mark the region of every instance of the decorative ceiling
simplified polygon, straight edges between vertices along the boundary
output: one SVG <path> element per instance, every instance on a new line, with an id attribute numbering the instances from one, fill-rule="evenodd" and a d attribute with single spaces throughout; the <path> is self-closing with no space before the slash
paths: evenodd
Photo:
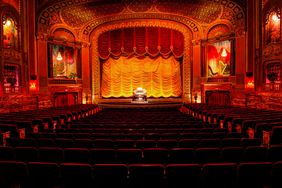
<path id="1" fill-rule="evenodd" d="M 189 20 L 186 21 L 193 32 L 199 31 L 198 27 L 207 28 L 214 23 L 219 22 L 219 23 L 226 22 L 235 27 L 243 27 L 244 23 L 246 4 L 246 0 L 172 0 L 98 0 L 53 0 L 49 1 L 45 0 L 37 5 L 40 9 L 38 13 L 39 31 L 48 29 L 57 24 L 78 30 L 86 31 L 87 35 L 95 27 L 105 22 L 114 21 L 114 18 L 127 19 L 131 14 L 131 18 L 158 18 L 154 15 L 163 15 L 162 19 L 180 20 L 178 22 L 185 22 L 182 20 Z"/>
<path id="2" fill-rule="evenodd" d="M 20 1 L 18 0 L 2 0 L 2 3 L 11 5 L 11 6 L 17 10 L 19 13 L 20 7 Z"/>

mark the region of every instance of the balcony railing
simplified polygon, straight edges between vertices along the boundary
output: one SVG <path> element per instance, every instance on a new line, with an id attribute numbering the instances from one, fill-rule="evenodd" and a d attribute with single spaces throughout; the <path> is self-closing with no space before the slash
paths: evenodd
<path id="1" fill-rule="evenodd" d="M 8 94 L 13 93 L 21 93 L 22 92 L 22 88 L 19 86 L 12 86 L 14 87 L 10 86 L 5 86 L 4 84 L 4 93 Z"/>
<path id="2" fill-rule="evenodd" d="M 267 83 L 265 84 L 264 85 L 264 91 L 274 92 L 278 92 L 281 91 L 281 83 Z"/>
<path id="3" fill-rule="evenodd" d="M 82 84 L 82 79 L 57 79 L 49 78 L 48 80 L 48 84 Z"/>

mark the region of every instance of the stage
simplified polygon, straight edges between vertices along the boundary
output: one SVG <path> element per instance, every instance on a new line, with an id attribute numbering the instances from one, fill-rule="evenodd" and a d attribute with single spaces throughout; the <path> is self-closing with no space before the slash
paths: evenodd
<path id="1" fill-rule="evenodd" d="M 128 99 L 103 99 L 99 100 L 98 106 L 102 108 L 156 108 L 161 107 L 159 108 L 168 107 L 181 107 L 183 103 L 183 99 L 181 98 L 160 98 L 156 99 L 148 98 L 147 103 L 132 103 L 132 99 Z"/>

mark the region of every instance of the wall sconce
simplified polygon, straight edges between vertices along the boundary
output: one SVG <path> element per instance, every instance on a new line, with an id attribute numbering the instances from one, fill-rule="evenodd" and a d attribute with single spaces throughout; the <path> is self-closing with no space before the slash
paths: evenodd
<path id="1" fill-rule="evenodd" d="M 223 48 L 221 55 L 223 57 L 227 57 L 227 52 L 225 48 Z"/>
<path id="2" fill-rule="evenodd" d="M 38 85 L 37 76 L 35 75 L 31 75 L 30 78 L 29 84 L 29 88 L 30 92 L 35 93 L 39 92 L 38 91 Z"/>
<path id="3" fill-rule="evenodd" d="M 252 81 L 248 81 L 246 85 L 246 88 L 251 89 L 255 88 L 254 87 L 254 82 Z"/>
<path id="4" fill-rule="evenodd" d="M 3 21 L 3 25 L 7 26 L 7 27 L 11 26 L 12 23 L 11 22 L 9 19 L 7 19 Z"/>
<path id="5" fill-rule="evenodd" d="M 63 59 L 60 51 L 59 51 L 56 59 L 59 61 L 61 61 Z"/>
<path id="6" fill-rule="evenodd" d="M 195 93 L 194 98 L 195 103 L 197 103 L 198 96 L 197 93 Z"/>
<path id="7" fill-rule="evenodd" d="M 248 89 L 252 89 L 250 90 L 254 89 L 255 85 L 254 87 L 254 80 L 253 73 L 252 72 L 248 72 L 246 73 L 245 88 Z"/>
<path id="8" fill-rule="evenodd" d="M 274 13 L 271 18 L 274 23 L 276 23 L 280 22 L 280 18 L 278 17 L 277 13 Z"/>

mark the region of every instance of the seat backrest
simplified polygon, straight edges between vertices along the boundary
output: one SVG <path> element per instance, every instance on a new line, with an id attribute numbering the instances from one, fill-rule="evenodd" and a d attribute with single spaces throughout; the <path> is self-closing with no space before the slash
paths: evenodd
<path id="1" fill-rule="evenodd" d="M 244 161 L 248 162 L 252 162 L 259 161 L 259 162 L 268 161 L 268 149 L 267 147 L 259 146 L 250 146 L 246 148 L 245 147 Z"/>
<path id="2" fill-rule="evenodd" d="M 89 163 L 89 150 L 85 148 L 65 148 L 64 151 L 64 162 L 72 162 L 85 163 Z"/>
<path id="3" fill-rule="evenodd" d="M 270 174 L 272 166 L 272 163 L 270 162 L 248 162 L 246 163 L 240 163 L 238 166 L 238 186 L 241 188 L 264 188 L 264 187 L 268 186 L 269 182 Z"/>
<path id="4" fill-rule="evenodd" d="M 172 148 L 169 152 L 169 163 L 173 164 L 176 163 L 181 163 L 179 164 L 187 163 L 191 163 L 195 162 L 195 152 L 194 148 Z"/>
<path id="5" fill-rule="evenodd" d="M 198 188 L 200 187 L 201 167 L 199 164 L 168 164 L 165 169 L 165 174 L 166 180 L 165 182 L 168 187 L 168 188 L 181 187 L 189 187 Z"/>
<path id="6" fill-rule="evenodd" d="M 91 165 L 87 164 L 79 163 L 62 163 L 60 166 L 62 179 L 63 183 L 63 187 L 70 187 L 72 188 L 77 187 L 81 187 L 86 188 L 91 187 L 92 183 L 92 169 Z"/>
<path id="7" fill-rule="evenodd" d="M 162 148 L 145 148 L 143 151 L 144 162 L 147 163 L 155 163 L 164 164 L 168 162 L 168 149 Z"/>
<path id="8" fill-rule="evenodd" d="M 271 173 L 270 184 L 272 188 L 281 188 L 282 170 L 282 161 L 278 161 L 278 162 L 273 163 Z"/>
<path id="9" fill-rule="evenodd" d="M 94 188 L 95 187 L 125 187 L 125 186 L 127 183 L 128 170 L 126 165 L 122 164 L 97 164 L 93 166 Z"/>
<path id="10" fill-rule="evenodd" d="M 117 162 L 126 164 L 141 163 L 142 161 L 142 150 L 140 149 L 117 149 L 116 152 Z"/>
<path id="11" fill-rule="evenodd" d="M 114 149 L 104 148 L 95 148 L 90 150 L 90 162 L 91 164 L 108 163 L 115 163 L 116 161 L 116 154 Z"/>
<path id="12" fill-rule="evenodd" d="M 131 164 L 133 165 L 129 165 L 129 187 L 139 188 L 144 187 L 162 187 L 164 178 L 164 166 L 159 164 Z"/>
<path id="13" fill-rule="evenodd" d="M 60 177 L 61 179 L 60 169 L 59 165 L 55 163 L 45 162 L 29 162 L 28 165 L 29 176 L 31 185 L 31 187 L 53 187 L 60 186 Z"/>
<path id="14" fill-rule="evenodd" d="M 62 148 L 54 147 L 42 147 L 38 149 L 39 155 L 39 159 L 40 161 L 49 162 L 53 162 L 58 163 L 63 162 L 64 158 L 64 153 Z"/>
<path id="15" fill-rule="evenodd" d="M 198 163 L 203 163 L 201 164 L 206 163 L 215 162 L 219 162 L 221 157 L 221 150 L 218 148 L 199 148 L 195 150 L 195 154 L 196 160 Z"/>
<path id="16" fill-rule="evenodd" d="M 238 163 L 242 161 L 244 156 L 244 148 L 242 147 L 226 147 L 222 148 L 222 154 L 221 152 L 222 160 L 225 162 L 229 162 Z"/>
<path id="17" fill-rule="evenodd" d="M 26 165 L 24 162 L 14 161 L 0 161 L 0 183 L 1 187 L 20 187 L 25 184 L 27 183 L 28 175 L 28 170 Z"/>
<path id="18" fill-rule="evenodd" d="M 35 161 L 33 162 L 38 161 L 38 152 L 37 148 L 33 147 L 15 147 L 14 149 L 16 160 L 21 161 L 28 162 Z"/>
<path id="19" fill-rule="evenodd" d="M 0 160 L 5 160 L 3 161 L 8 160 L 15 160 L 15 156 L 14 149 L 11 147 L 0 146 Z"/>
<path id="20" fill-rule="evenodd" d="M 226 188 L 226 187 L 230 188 L 234 188 L 236 187 L 237 169 L 237 164 L 235 163 L 215 163 L 211 164 L 206 164 L 203 166 L 202 173 L 202 182 L 203 188 L 215 187 L 220 188 Z"/>

